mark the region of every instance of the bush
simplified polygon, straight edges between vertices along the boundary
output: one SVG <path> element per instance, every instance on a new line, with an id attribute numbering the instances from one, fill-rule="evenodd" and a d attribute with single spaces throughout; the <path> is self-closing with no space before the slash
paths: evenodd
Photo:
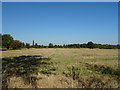
<path id="1" fill-rule="evenodd" d="M 88 42 L 87 44 L 87 48 L 89 48 L 93 49 L 94 47 L 94 43 L 92 42 Z"/>
<path id="2" fill-rule="evenodd" d="M 17 49 L 21 48 L 22 44 L 21 42 L 17 40 L 13 40 L 11 43 L 11 48 L 13 49 Z"/>

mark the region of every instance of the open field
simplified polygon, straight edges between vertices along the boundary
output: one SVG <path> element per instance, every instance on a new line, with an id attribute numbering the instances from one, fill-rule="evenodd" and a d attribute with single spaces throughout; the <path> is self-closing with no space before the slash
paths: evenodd
<path id="1" fill-rule="evenodd" d="M 120 71 L 118 69 L 118 50 L 116 49 L 77 49 L 69 48 L 71 49 L 65 48 L 49 48 L 37 49 L 31 48 L 33 49 L 12 50 L 6 51 L 1 51 L 3 60 L 2 59 L 3 65 L 3 87 L 6 88 L 56 88 L 81 88 L 85 87 L 90 88 L 98 87 L 107 88 L 117 88 L 118 86 L 118 82 L 120 79 L 118 76 L 120 75 Z"/>

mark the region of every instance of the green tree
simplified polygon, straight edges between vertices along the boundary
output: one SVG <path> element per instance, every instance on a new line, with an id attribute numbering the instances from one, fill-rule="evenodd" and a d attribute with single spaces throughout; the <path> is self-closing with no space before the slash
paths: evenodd
<path id="1" fill-rule="evenodd" d="M 9 34 L 5 34 L 3 35 L 2 36 L 2 46 L 8 49 L 10 48 L 10 45 L 13 40 L 13 37 Z"/>
<path id="2" fill-rule="evenodd" d="M 29 49 L 30 48 L 30 44 L 28 43 L 26 43 L 26 48 Z"/>
<path id="3" fill-rule="evenodd" d="M 38 44 L 36 42 L 34 47 L 37 48 L 38 48 Z"/>
<path id="4" fill-rule="evenodd" d="M 49 43 L 49 46 L 47 47 L 52 48 L 54 47 L 52 43 Z"/>
<path id="5" fill-rule="evenodd" d="M 14 40 L 10 43 L 12 44 L 10 45 L 12 49 L 20 49 L 22 46 L 22 42 L 21 42 L 18 40 Z"/>
<path id="6" fill-rule="evenodd" d="M 34 39 L 33 41 L 33 45 L 32 45 L 34 48 Z"/>
<path id="7" fill-rule="evenodd" d="M 94 47 L 94 43 L 90 41 L 90 42 L 87 43 L 87 48 L 89 48 L 93 49 Z"/>
<path id="8" fill-rule="evenodd" d="M 2 34 L 0 32 L 0 38 L 2 41 Z"/>
<path id="9" fill-rule="evenodd" d="M 79 45 L 81 46 L 79 47 L 83 48 L 87 48 L 87 44 L 84 43 Z"/>
<path id="10" fill-rule="evenodd" d="M 23 49 L 25 47 L 25 43 L 23 41 L 22 45 Z"/>

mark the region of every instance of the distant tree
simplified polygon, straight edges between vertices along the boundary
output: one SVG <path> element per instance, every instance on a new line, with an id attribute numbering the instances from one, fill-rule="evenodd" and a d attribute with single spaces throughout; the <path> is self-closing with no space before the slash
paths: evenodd
<path id="1" fill-rule="evenodd" d="M 29 49 L 30 48 L 30 44 L 28 43 L 26 43 L 26 48 Z"/>
<path id="2" fill-rule="evenodd" d="M 2 34 L 0 32 L 0 39 L 2 39 Z"/>
<path id="3" fill-rule="evenodd" d="M 52 43 L 49 43 L 49 46 L 47 47 L 52 48 L 54 47 Z"/>
<path id="4" fill-rule="evenodd" d="M 54 45 L 54 48 L 57 48 L 57 45 Z"/>
<path id="5" fill-rule="evenodd" d="M 25 47 L 25 43 L 23 41 L 22 45 L 23 49 Z"/>
<path id="6" fill-rule="evenodd" d="M 90 41 L 90 42 L 87 43 L 87 48 L 89 48 L 93 49 L 94 47 L 94 43 Z"/>
<path id="7" fill-rule="evenodd" d="M 37 48 L 38 48 L 38 44 L 36 42 L 34 47 Z"/>
<path id="8" fill-rule="evenodd" d="M 63 48 L 66 48 L 66 46 L 67 45 L 63 44 Z"/>
<path id="9" fill-rule="evenodd" d="M 60 47 L 58 48 L 63 48 L 63 46 L 61 45 L 57 45 Z"/>
<path id="10" fill-rule="evenodd" d="M 80 44 L 80 47 L 83 48 L 87 48 L 87 44 L 83 43 L 85 44 Z"/>
<path id="11" fill-rule="evenodd" d="M 80 48 L 80 44 L 73 44 L 74 46 L 74 48 Z"/>
<path id="12" fill-rule="evenodd" d="M 43 48 L 48 48 L 48 46 L 43 46 Z"/>
<path id="13" fill-rule="evenodd" d="M 34 39 L 33 41 L 33 48 L 34 46 Z"/>
<path id="14" fill-rule="evenodd" d="M 120 49 L 120 45 L 118 43 L 117 48 Z"/>
<path id="15" fill-rule="evenodd" d="M 8 49 L 10 48 L 10 45 L 13 40 L 13 37 L 9 34 L 5 34 L 3 35 L 2 36 L 2 46 Z"/>
<path id="16" fill-rule="evenodd" d="M 41 45 L 38 45 L 38 48 L 41 48 Z"/>
<path id="17" fill-rule="evenodd" d="M 36 44 L 35 42 L 35 46 L 38 46 L 37 42 Z"/>
<path id="18" fill-rule="evenodd" d="M 22 42 L 21 42 L 18 40 L 14 40 L 10 43 L 12 44 L 10 45 L 12 49 L 20 49 L 22 46 Z"/>
<path id="19" fill-rule="evenodd" d="M 41 48 L 44 48 L 44 45 L 41 45 Z"/>

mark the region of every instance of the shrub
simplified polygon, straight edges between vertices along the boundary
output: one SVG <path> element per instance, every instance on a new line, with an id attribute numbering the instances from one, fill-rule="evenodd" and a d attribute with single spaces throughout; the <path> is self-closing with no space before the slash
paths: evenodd
<path id="1" fill-rule="evenodd" d="M 11 48 L 14 49 L 18 49 L 22 47 L 22 43 L 18 40 L 13 40 L 11 43 Z"/>

